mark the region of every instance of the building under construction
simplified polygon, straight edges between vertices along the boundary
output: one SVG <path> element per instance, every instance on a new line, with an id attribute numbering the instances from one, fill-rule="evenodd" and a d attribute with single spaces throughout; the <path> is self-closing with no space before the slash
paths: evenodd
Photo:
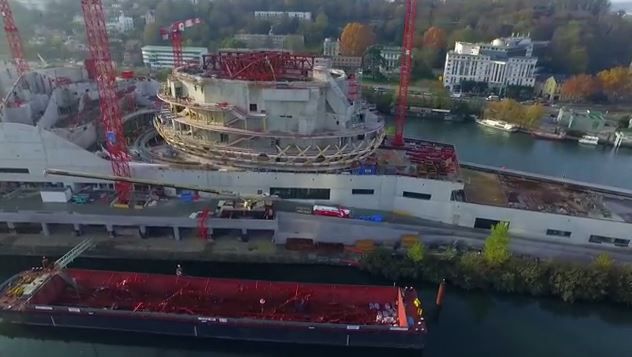
<path id="1" fill-rule="evenodd" d="M 385 139 L 384 123 L 360 100 L 355 79 L 341 70 L 316 67 L 311 57 L 275 52 L 225 52 L 207 56 L 201 64 L 179 66 L 168 81 L 162 84 L 124 72 L 114 82 L 114 102 L 121 108 L 123 135 L 132 179 L 137 181 L 128 212 L 113 207 L 112 162 L 105 128 L 98 119 L 101 111 L 99 90 L 90 67 L 36 69 L 17 76 L 14 70 L 0 70 L 0 82 L 5 93 L 0 124 L 0 229 L 19 232 L 35 224 L 44 234 L 71 229 L 79 233 L 95 224 L 113 234 L 137 225 L 142 236 L 153 231 L 173 230 L 175 239 L 215 229 L 263 229 L 275 231 L 275 242 L 282 243 L 286 237 L 313 239 L 317 243 L 354 243 L 347 230 L 337 235 L 306 226 L 297 232 L 278 222 L 278 214 L 262 220 L 234 219 L 206 215 L 209 195 L 203 194 L 202 202 L 190 203 L 185 198 L 198 197 L 185 190 L 256 196 L 272 195 L 309 204 L 323 203 L 367 210 L 394 211 L 428 220 L 456 226 L 483 229 L 502 221 L 510 222 L 510 233 L 565 243 L 584 244 L 591 243 L 629 248 L 632 219 L 632 193 L 612 188 L 594 187 L 521 173 L 499 175 L 495 170 L 461 170 L 454 145 L 407 138 L 403 147 Z M 400 238 L 376 232 L 370 239 L 387 241 Z M 554 200 L 535 193 L 545 190 L 559 193 Z"/>
<path id="2" fill-rule="evenodd" d="M 291 54 L 287 52 L 221 52 L 203 57 L 203 64 L 176 68 L 158 97 L 167 104 L 155 120 L 154 125 L 158 133 L 171 146 L 181 151 L 203 159 L 217 168 L 232 167 L 262 170 L 302 172 L 336 172 L 363 161 L 377 149 L 384 139 L 384 123 L 358 98 L 358 86 L 354 77 L 340 70 L 315 66 L 314 57 Z"/>

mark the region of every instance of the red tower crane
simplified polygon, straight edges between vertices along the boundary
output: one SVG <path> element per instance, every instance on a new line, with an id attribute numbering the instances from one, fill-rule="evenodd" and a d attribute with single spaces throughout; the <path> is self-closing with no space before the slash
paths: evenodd
<path id="1" fill-rule="evenodd" d="M 170 39 L 172 43 L 172 48 L 174 60 L 174 68 L 176 68 L 185 65 L 182 50 L 182 34 L 185 29 L 196 25 L 201 23 L 201 20 L 198 18 L 192 18 L 181 21 L 174 22 L 170 26 L 161 28 L 160 31 L 162 38 L 166 40 Z"/>
<path id="2" fill-rule="evenodd" d="M 130 159 L 127 148 L 127 143 L 124 135 L 121 114 L 117 99 L 115 80 L 115 74 L 111 57 L 103 7 L 101 0 L 81 0 L 89 52 L 98 88 L 102 123 L 104 127 L 106 139 L 106 148 L 109 153 L 112 169 L 114 176 L 131 177 L 131 172 L 129 163 Z M 132 187 L 132 183 L 116 181 L 115 185 L 118 201 L 122 203 L 129 203 Z"/>
<path id="3" fill-rule="evenodd" d="M 406 116 L 408 111 L 408 90 L 411 78 L 412 60 L 412 53 L 414 41 L 416 13 L 417 9 L 417 0 L 406 0 L 406 9 L 402 49 L 400 61 L 400 79 L 396 110 L 395 125 L 396 130 L 393 144 L 397 146 L 404 146 L 404 128 L 406 120 Z"/>
<path id="4" fill-rule="evenodd" d="M 2 15 L 4 24 L 4 29 L 11 53 L 16 65 L 17 70 L 20 75 L 24 74 L 29 71 L 29 66 L 25 59 L 24 53 L 21 40 L 17 26 L 16 26 L 12 11 L 7 0 L 0 0 L 0 14 Z"/>

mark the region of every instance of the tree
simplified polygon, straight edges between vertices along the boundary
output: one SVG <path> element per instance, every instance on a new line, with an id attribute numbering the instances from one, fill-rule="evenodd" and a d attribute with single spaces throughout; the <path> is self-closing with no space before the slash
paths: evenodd
<path id="1" fill-rule="evenodd" d="M 143 36 L 143 43 L 146 45 L 157 45 L 161 43 L 162 39 L 160 34 L 159 27 L 157 23 L 149 23 L 151 24 L 146 24 L 144 29 Z"/>
<path id="2" fill-rule="evenodd" d="M 425 248 L 422 242 L 418 241 L 408 248 L 407 252 L 407 256 L 412 262 L 417 263 L 418 263 L 424 260 L 425 254 Z"/>
<path id="3" fill-rule="evenodd" d="M 480 40 L 480 36 L 469 26 L 468 27 L 456 30 L 452 32 L 448 38 L 447 44 L 452 49 L 457 41 L 464 42 L 475 42 Z"/>
<path id="4" fill-rule="evenodd" d="M 613 269 L 614 265 L 614 260 L 606 253 L 601 253 L 595 258 L 593 262 L 593 266 L 597 269 L 603 271 L 609 271 Z"/>
<path id="5" fill-rule="evenodd" d="M 600 84 L 593 76 L 585 74 L 580 74 L 568 78 L 562 85 L 560 91 L 562 98 L 572 101 L 585 101 L 596 94 L 597 94 L 600 88 Z"/>
<path id="6" fill-rule="evenodd" d="M 304 51 L 305 47 L 304 45 L 304 41 L 302 37 L 298 35 L 289 35 L 286 39 L 284 43 L 284 48 L 287 49 L 298 52 Z"/>
<path id="7" fill-rule="evenodd" d="M 231 37 L 232 38 L 227 38 L 222 41 L 221 46 L 223 48 L 230 48 L 234 49 L 241 48 L 246 48 L 246 44 L 244 42 Z"/>
<path id="8" fill-rule="evenodd" d="M 523 114 L 523 109 L 521 105 L 516 101 L 512 99 L 506 99 L 501 101 L 488 103 L 485 112 L 485 117 L 489 119 L 498 120 L 509 122 L 521 121 Z"/>
<path id="9" fill-rule="evenodd" d="M 509 225 L 507 222 L 500 222 L 492 227 L 491 233 L 485 241 L 483 252 L 485 261 L 489 266 L 494 267 L 500 266 L 509 260 L 510 256 L 509 246 L 510 238 L 508 233 Z"/>
<path id="10" fill-rule="evenodd" d="M 344 28 L 341 37 L 341 52 L 343 56 L 362 56 L 364 52 L 375 40 L 375 35 L 370 27 L 366 25 L 353 22 L 355 23 L 348 23 Z"/>
<path id="11" fill-rule="evenodd" d="M 431 64 L 427 63 L 424 57 L 423 50 L 415 49 L 413 51 L 412 67 L 411 72 L 411 77 L 415 80 L 426 78 L 433 78 L 433 74 Z"/>
<path id="12" fill-rule="evenodd" d="M 385 61 L 381 54 L 381 47 L 374 46 L 367 50 L 365 55 L 363 59 L 363 67 L 364 73 L 369 75 L 373 80 L 379 80 L 384 78 L 379 69 L 385 65 Z"/>
<path id="13" fill-rule="evenodd" d="M 605 93 L 611 101 L 617 101 L 629 96 L 632 92 L 632 74 L 629 68 L 625 67 L 614 67 L 614 68 L 602 71 L 597 74 L 597 77 Z"/>
<path id="14" fill-rule="evenodd" d="M 545 110 L 543 106 L 539 104 L 528 105 L 525 109 L 524 120 L 523 126 L 529 128 L 535 127 L 540 121 L 543 117 L 545 113 Z"/>
<path id="15" fill-rule="evenodd" d="M 557 28 L 554 33 L 551 43 L 551 49 L 554 60 L 555 67 L 560 71 L 567 71 L 571 73 L 578 73 L 587 72 L 589 61 L 589 54 L 586 46 L 590 40 L 589 29 L 578 21 L 570 21 L 570 22 Z"/>
<path id="16" fill-rule="evenodd" d="M 446 34 L 444 30 L 435 26 L 433 26 L 424 32 L 423 39 L 422 43 L 424 48 L 429 48 L 437 50 L 445 49 L 446 45 Z"/>

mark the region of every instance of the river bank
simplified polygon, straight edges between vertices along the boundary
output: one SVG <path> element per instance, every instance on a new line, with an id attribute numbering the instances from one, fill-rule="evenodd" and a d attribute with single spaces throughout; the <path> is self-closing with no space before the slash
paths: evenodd
<path id="1" fill-rule="evenodd" d="M 489 265 L 480 251 L 458 250 L 452 247 L 442 250 L 434 249 L 414 260 L 405 252 L 396 253 L 381 248 L 362 257 L 360 267 L 373 274 L 394 281 L 409 281 L 439 284 L 444 278 L 452 285 L 457 286 L 467 291 L 476 290 L 540 297 L 554 297 L 568 303 L 579 301 L 588 301 L 593 302 L 606 301 L 618 304 L 632 306 L 632 265 L 617 265 L 606 255 L 599 256 L 589 264 L 565 261 L 543 260 L 532 257 L 511 256 L 507 261 L 499 265 Z"/>
<path id="2" fill-rule="evenodd" d="M 337 266 L 357 265 L 360 255 L 343 251 L 338 252 L 313 250 L 308 252 L 290 250 L 281 245 L 274 244 L 268 236 L 254 236 L 247 242 L 242 242 L 238 236 L 224 236 L 212 242 L 196 239 L 178 241 L 170 237 L 154 237 L 150 239 L 142 239 L 138 237 L 122 236 L 113 239 L 106 234 L 93 234 L 79 239 L 71 234 L 45 237 L 36 234 L 15 236 L 7 235 L 0 235 L 0 257 L 16 257 L 35 258 L 39 261 L 43 255 L 54 259 L 63 255 L 74 247 L 83 239 L 90 238 L 94 244 L 92 248 L 82 254 L 83 259 L 141 259 L 169 261 L 175 266 L 176 262 L 238 263 L 277 264 L 303 264 L 307 265 L 322 264 Z"/>
<path id="3" fill-rule="evenodd" d="M 298 266 L 328 266 L 359 267 L 376 277 L 393 281 L 416 281 L 426 283 L 437 283 L 446 277 L 451 284 L 467 290 L 478 290 L 536 296 L 554 296 L 568 302 L 577 300 L 596 301 L 609 301 L 632 305 L 632 265 L 596 269 L 593 262 L 597 253 L 573 256 L 568 254 L 539 254 L 535 251 L 520 249 L 520 245 L 511 244 L 515 256 L 505 265 L 493 268 L 488 267 L 479 255 L 483 248 L 483 239 L 475 243 L 465 239 L 451 240 L 426 239 L 433 242 L 428 246 L 427 258 L 417 264 L 407 258 L 405 246 L 376 246 L 361 253 L 355 246 L 344 247 L 330 244 L 298 250 L 275 244 L 266 237 L 256 237 L 245 243 L 237 237 L 224 236 L 211 243 L 197 239 L 178 241 L 168 237 L 161 238 L 141 239 L 137 237 L 118 237 L 113 239 L 104 234 L 91 236 L 95 246 L 83 253 L 80 259 L 84 261 L 119 260 L 135 260 L 160 261 L 172 271 L 176 264 L 183 263 L 190 265 L 232 263 L 237 264 L 264 264 L 268 266 L 291 264 Z M 56 235 L 45 238 L 38 235 L 0 237 L 1 256 L 5 259 L 19 259 L 30 262 L 31 266 L 39 266 L 43 255 L 53 260 L 63 255 L 78 243 L 80 239 L 71 235 Z"/>

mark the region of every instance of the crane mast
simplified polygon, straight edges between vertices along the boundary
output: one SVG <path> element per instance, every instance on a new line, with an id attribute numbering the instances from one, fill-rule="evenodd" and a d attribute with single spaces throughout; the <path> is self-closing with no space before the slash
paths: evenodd
<path id="1" fill-rule="evenodd" d="M 30 70 L 29 66 L 25 59 L 23 48 L 19 31 L 16 25 L 10 5 L 8 0 L 0 0 L 0 14 L 3 18 L 4 25 L 4 29 L 9 47 L 19 75 L 22 75 L 26 73 Z"/>
<path id="2" fill-rule="evenodd" d="M 110 156 L 111 165 L 114 176 L 131 177 L 131 172 L 129 163 L 130 159 L 124 134 L 122 122 L 122 117 L 118 103 L 116 93 L 115 73 L 111 57 L 103 7 L 101 0 L 80 0 L 83 12 L 90 58 L 94 64 L 95 75 L 98 88 L 101 118 L 105 133 L 106 148 Z M 118 201 L 125 204 L 129 203 L 132 189 L 132 184 L 128 182 L 116 181 L 115 186 Z"/>
<path id="3" fill-rule="evenodd" d="M 192 18 L 181 21 L 178 21 L 171 24 L 170 26 L 160 29 L 161 37 L 166 40 L 170 38 L 172 45 L 172 50 L 174 61 L 174 68 L 180 67 L 184 65 L 183 50 L 182 42 L 183 40 L 183 33 L 186 28 L 192 27 L 201 23 L 200 18 Z"/>
<path id="4" fill-rule="evenodd" d="M 415 25 L 417 6 L 417 0 L 406 0 L 406 8 L 402 48 L 402 52 L 400 60 L 400 81 L 397 99 L 395 123 L 395 136 L 392 143 L 397 146 L 404 146 L 404 128 L 408 111 L 408 90 L 411 78 L 412 62 L 412 52 L 414 44 Z"/>

